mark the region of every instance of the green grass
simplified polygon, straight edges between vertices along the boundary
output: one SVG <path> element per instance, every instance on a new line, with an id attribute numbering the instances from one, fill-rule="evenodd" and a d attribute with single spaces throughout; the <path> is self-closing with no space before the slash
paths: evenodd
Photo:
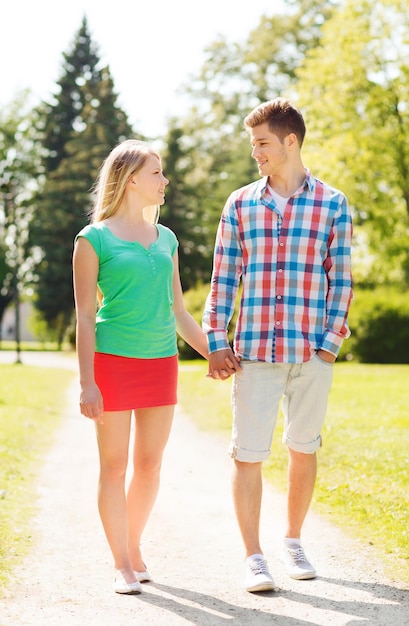
<path id="1" fill-rule="evenodd" d="M 326 422 L 323 431 L 323 446 L 318 455 L 319 470 L 312 508 L 350 535 L 374 546 L 393 577 L 409 582 L 409 365 L 369 365 L 353 363 L 336 363 Z M 207 364 L 202 361 L 188 363 L 182 362 L 179 387 L 179 402 L 184 411 L 189 414 L 202 429 L 223 431 L 229 438 L 231 420 L 230 397 L 230 383 L 206 379 Z M 277 489 L 286 490 L 287 450 L 281 442 L 283 420 L 279 420 L 273 443 L 271 457 L 264 465 L 264 475 Z"/>
<path id="2" fill-rule="evenodd" d="M 408 443 L 409 421 L 409 365 L 369 365 L 337 363 L 323 435 L 323 447 L 319 454 L 319 473 L 312 506 L 318 512 L 350 534 L 374 545 L 394 577 L 409 582 L 409 447 Z M 37 368 L 23 365 L 0 365 L 0 596 L 12 569 L 26 554 L 31 545 L 30 521 L 35 510 L 36 493 L 33 487 L 42 460 L 51 443 L 61 418 L 61 399 L 75 373 L 68 370 Z M 207 364 L 203 361 L 181 362 L 179 403 L 201 428 L 221 432 L 229 440 L 231 420 L 230 399 L 230 383 L 206 379 Z M 271 458 L 264 465 L 265 477 L 281 490 L 286 488 L 287 452 L 281 442 L 282 424 L 280 419 L 273 442 Z"/>
<path id="3" fill-rule="evenodd" d="M 11 571 L 27 552 L 31 544 L 30 521 L 34 513 L 37 494 L 33 488 L 40 464 L 51 443 L 56 429 L 60 425 L 61 413 L 61 398 L 75 374 L 69 370 L 41 368 L 18 365 L 0 365 L 0 595 L 6 584 Z"/>

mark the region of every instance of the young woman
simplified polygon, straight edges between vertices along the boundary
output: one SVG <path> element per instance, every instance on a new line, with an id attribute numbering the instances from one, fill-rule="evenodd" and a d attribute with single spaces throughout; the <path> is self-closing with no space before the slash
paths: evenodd
<path id="1" fill-rule="evenodd" d="M 141 141 L 127 140 L 115 147 L 103 163 L 95 188 L 95 201 L 90 224 L 80 231 L 75 240 L 73 259 L 74 289 L 77 320 L 77 348 L 80 377 L 80 410 L 83 415 L 95 421 L 100 463 L 98 498 L 99 513 L 114 560 L 114 591 L 118 593 L 140 593 L 140 582 L 151 580 L 142 557 L 140 546 L 142 534 L 158 493 L 162 456 L 169 436 L 176 402 L 178 361 L 176 332 L 199 353 L 207 357 L 207 343 L 202 330 L 185 308 L 183 299 L 178 266 L 178 242 L 173 232 L 157 222 L 159 208 L 165 201 L 165 187 L 169 182 L 163 173 L 159 154 Z M 133 473 L 127 488 L 125 482 L 127 469 L 132 413 L 135 419 L 133 455 Z"/>

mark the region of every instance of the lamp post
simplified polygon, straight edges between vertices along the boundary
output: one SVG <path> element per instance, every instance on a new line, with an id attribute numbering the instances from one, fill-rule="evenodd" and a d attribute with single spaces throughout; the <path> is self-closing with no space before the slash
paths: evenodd
<path id="1" fill-rule="evenodd" d="M 20 326 L 20 297 L 18 279 L 18 263 L 15 268 L 14 281 L 15 281 L 14 290 L 15 321 L 15 331 L 16 353 L 16 364 L 21 364 L 21 349 Z"/>

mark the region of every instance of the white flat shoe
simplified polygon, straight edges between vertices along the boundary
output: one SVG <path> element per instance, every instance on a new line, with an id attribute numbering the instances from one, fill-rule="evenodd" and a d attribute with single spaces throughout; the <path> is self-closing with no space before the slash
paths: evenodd
<path id="1" fill-rule="evenodd" d="M 136 594 L 141 593 L 142 589 L 139 581 L 137 580 L 131 583 L 127 583 L 124 578 L 120 570 L 116 570 L 115 572 L 113 584 L 113 589 L 115 593 L 124 594 Z"/>
<path id="2" fill-rule="evenodd" d="M 148 571 L 149 570 L 146 570 L 141 572 L 135 571 L 134 572 L 136 578 L 139 583 L 144 582 L 150 582 L 153 580 L 152 577 Z"/>

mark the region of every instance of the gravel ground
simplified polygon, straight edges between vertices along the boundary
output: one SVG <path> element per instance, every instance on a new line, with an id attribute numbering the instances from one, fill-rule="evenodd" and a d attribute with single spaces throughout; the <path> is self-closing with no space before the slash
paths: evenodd
<path id="1" fill-rule="evenodd" d="M 44 462 L 38 483 L 38 511 L 33 522 L 33 546 L 31 552 L 15 572 L 5 598 L 0 599 L 0 626 L 151 626 L 211 626 L 232 625 L 261 626 L 265 624 L 283 626 L 409 626 L 409 586 L 401 581 L 387 578 L 372 546 L 362 546 L 311 512 L 306 522 L 303 544 L 320 575 L 312 581 L 295 581 L 288 578 L 278 557 L 281 537 L 285 522 L 285 498 L 267 485 L 263 487 L 262 533 L 264 550 L 279 590 L 251 595 L 242 588 L 244 566 L 241 541 L 234 516 L 230 493 L 231 462 L 226 453 L 227 441 L 213 434 L 199 432 L 191 421 L 177 409 L 173 430 L 164 458 L 161 490 L 144 538 L 144 557 L 155 582 L 143 585 L 143 593 L 135 596 L 121 596 L 112 592 L 112 562 L 97 512 L 96 491 L 98 464 L 93 424 L 78 414 L 78 383 L 76 379 L 67 395 L 62 425 Z M 75 360 L 56 357 L 23 354 L 23 363 L 75 367 Z"/>

